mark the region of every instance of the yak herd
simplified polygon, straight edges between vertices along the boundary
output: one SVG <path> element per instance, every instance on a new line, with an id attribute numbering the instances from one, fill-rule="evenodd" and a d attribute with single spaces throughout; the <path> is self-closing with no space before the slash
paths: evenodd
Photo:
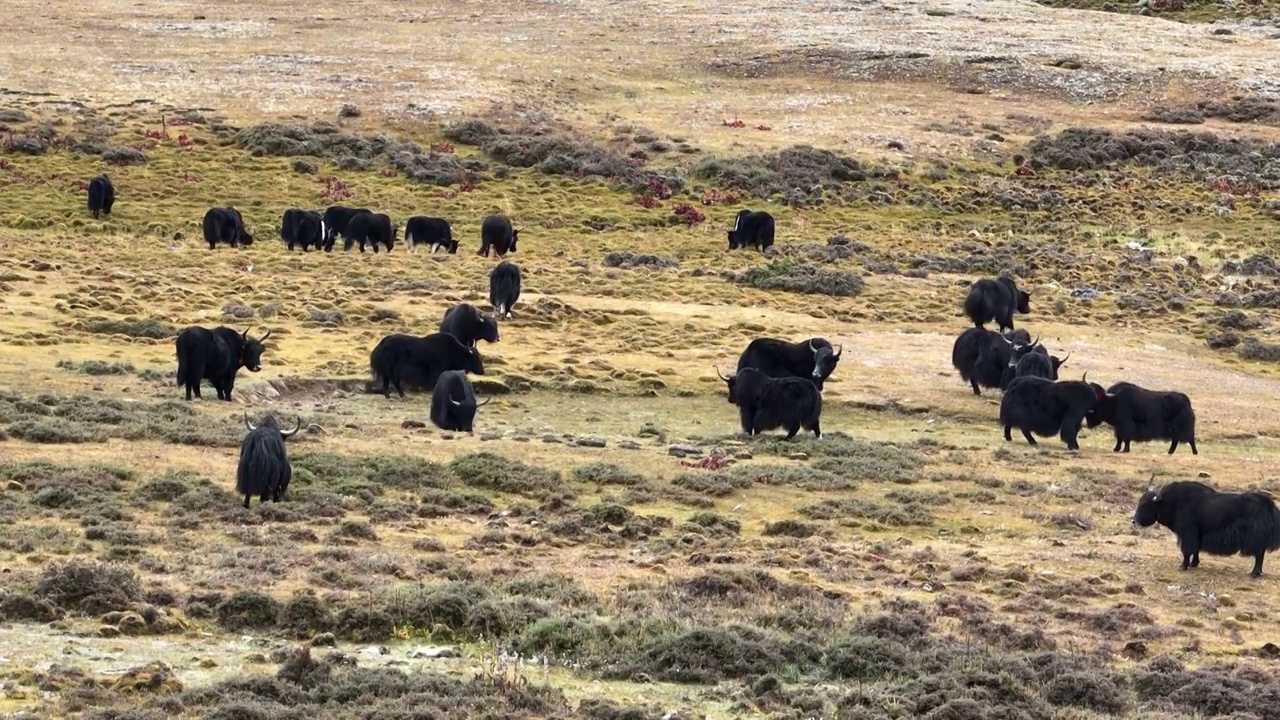
<path id="1" fill-rule="evenodd" d="M 979 397 L 983 388 L 1002 391 L 998 417 L 1007 442 L 1016 428 L 1031 446 L 1036 438 L 1058 435 L 1070 451 L 1077 451 L 1080 427 L 1112 426 L 1116 452 L 1129 452 L 1131 442 L 1168 441 L 1170 455 L 1183 443 L 1198 455 L 1195 438 L 1196 417 L 1187 394 L 1152 390 L 1122 381 L 1105 388 L 1094 382 L 1059 380 L 1059 372 L 1069 357 L 1057 358 L 1025 330 L 1014 329 L 1014 314 L 1030 314 L 1031 292 L 1019 289 L 1011 277 L 974 281 L 961 307 L 973 324 L 956 338 L 951 363 Z M 503 259 L 490 273 L 490 315 L 465 302 L 447 309 L 438 332 L 421 337 L 398 333 L 383 337 L 370 354 L 370 370 L 388 399 L 392 386 L 403 399 L 405 384 L 431 390 L 430 420 L 448 431 L 472 432 L 479 403 L 467 374 L 485 374 L 477 341 L 499 342 L 498 319 L 510 319 L 521 285 L 520 267 Z M 729 403 L 738 407 L 742 431 L 749 436 L 781 428 L 792 440 L 802 429 L 821 439 L 822 390 L 840 359 L 843 348 L 817 337 L 794 343 L 772 338 L 756 338 L 741 354 L 735 371 L 727 376 L 715 370 L 727 386 Z M 1183 557 L 1181 570 L 1199 566 L 1199 553 L 1253 557 L 1252 578 L 1261 576 L 1265 553 L 1280 550 L 1280 510 L 1265 492 L 1222 493 L 1200 482 L 1173 482 L 1142 494 L 1132 521 L 1139 526 L 1164 525 L 1175 533 Z M 267 333 L 258 338 L 227 328 L 187 327 L 176 336 L 177 380 L 187 399 L 200 398 L 200 382 L 208 379 L 222 401 L 230 401 L 237 370 L 259 371 Z M 331 251 L 339 235 L 345 252 L 353 247 L 392 250 L 399 230 L 386 214 L 334 205 L 323 212 L 289 208 L 281 219 L 281 241 L 290 249 Z M 270 413 L 255 426 L 245 415 L 247 433 L 241 448 L 235 488 L 248 509 L 251 497 L 277 502 L 284 496 L 292 474 L 284 442 L 302 427 L 284 430 Z M 729 250 L 751 247 L 763 252 L 775 242 L 775 222 L 769 212 L 739 210 L 728 233 Z M 203 217 L 203 236 L 212 251 L 220 243 L 239 248 L 254 242 L 238 209 L 215 206 Z M 415 215 L 405 223 L 405 241 L 410 253 L 422 246 L 456 255 L 459 245 L 446 219 Z M 499 258 L 516 251 L 518 232 L 504 215 L 490 215 L 481 222 L 481 257 L 495 252 Z M 94 219 L 111 214 L 116 192 L 109 178 L 100 174 L 88 183 L 88 208 Z"/>

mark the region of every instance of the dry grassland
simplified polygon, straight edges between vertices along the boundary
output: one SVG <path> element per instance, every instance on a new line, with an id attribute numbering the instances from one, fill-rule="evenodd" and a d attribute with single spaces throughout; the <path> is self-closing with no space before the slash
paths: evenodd
<path id="1" fill-rule="evenodd" d="M 83 718 L 233 717 L 914 718 L 1279 717 L 1277 567 L 1251 581 L 1248 559 L 1212 557 L 1183 574 L 1171 532 L 1130 528 L 1135 500 L 1151 482 L 1201 478 L 1223 489 L 1274 489 L 1280 449 L 1280 267 L 1276 267 L 1280 117 L 1265 68 L 1277 44 L 1269 3 L 1237 10 L 1194 3 L 1161 17 L 1048 8 L 1026 2 L 476 2 L 400 4 L 69 3 L 16 1 L 0 64 L 0 478 L 0 711 Z M 997 389 L 976 398 L 949 365 L 967 281 L 1005 271 L 1033 290 L 1032 314 L 1016 318 L 1056 354 L 1072 353 L 1066 377 L 1187 391 L 1199 415 L 1199 456 L 1157 442 L 1115 455 L 1107 427 L 1082 434 L 1082 452 L 1001 440 Z M 367 392 L 369 350 L 387 333 L 434 333 L 446 308 L 461 301 L 487 308 L 488 259 L 475 256 L 481 217 L 508 212 L 519 229 L 524 293 L 474 380 L 485 405 L 475 435 L 442 433 L 428 423 L 426 394 L 390 399 Z M 716 374 L 754 337 L 827 337 L 845 351 L 824 393 L 823 440 L 744 439 Z M 416 213 L 448 217 L 463 245 L 457 255 L 286 252 L 277 238 L 283 209 L 330 205 L 335 186 L 400 223 Z M 173 379 L 176 330 L 221 324 L 271 335 L 260 374 L 241 370 L 233 402 L 185 402 Z M 295 475 L 286 502 L 243 509 L 231 490 L 244 416 L 268 412 L 312 426 L 289 444 Z M 739 207 L 767 208 L 779 220 L 777 247 L 726 255 L 725 231 Z M 203 245 L 198 221 L 210 205 L 237 206 L 258 240 L 243 250 Z M 87 217 L 82 182 L 105 170 L 117 188 L 117 207 L 105 222 Z M 1033 174 L 1013 173 L 1014 154 L 1030 157 Z M 689 225 L 675 211 L 683 203 L 706 218 Z"/>

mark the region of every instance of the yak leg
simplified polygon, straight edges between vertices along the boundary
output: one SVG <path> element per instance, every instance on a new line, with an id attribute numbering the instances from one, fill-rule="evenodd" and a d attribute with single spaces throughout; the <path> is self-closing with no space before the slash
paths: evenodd
<path id="1" fill-rule="evenodd" d="M 1175 438 L 1172 440 L 1171 445 L 1168 451 L 1168 454 L 1173 455 L 1176 450 L 1179 444 L 1179 440 Z"/>
<path id="2" fill-rule="evenodd" d="M 1198 566 L 1200 545 L 1198 537 L 1187 537 L 1180 540 L 1180 548 L 1183 554 L 1183 560 L 1180 569 L 1184 571 L 1191 567 Z"/>
<path id="3" fill-rule="evenodd" d="M 1060 437 L 1066 443 L 1068 450 L 1077 451 L 1080 449 L 1077 439 L 1078 432 L 1080 427 L 1081 420 L 1073 417 L 1069 417 L 1064 420 L 1060 430 Z"/>
<path id="4" fill-rule="evenodd" d="M 790 440 L 794 438 L 798 433 L 800 429 L 800 424 L 797 423 L 793 425 L 787 425 L 788 433 L 786 439 Z"/>
<path id="5" fill-rule="evenodd" d="M 1012 441 L 1011 433 L 1012 425 L 1005 425 L 1004 430 L 1004 437 L 1006 441 Z"/>
<path id="6" fill-rule="evenodd" d="M 1261 576 L 1265 554 L 1265 552 L 1260 552 L 1254 557 L 1255 561 L 1254 566 L 1250 574 L 1252 578 L 1257 578 Z"/>
<path id="7" fill-rule="evenodd" d="M 1024 437 L 1030 445 L 1037 445 L 1037 442 L 1031 433 L 1027 429 L 1022 429 L 1021 431 Z"/>
<path id="8" fill-rule="evenodd" d="M 402 388 L 398 372 L 393 379 L 393 383 L 400 398 L 405 398 L 405 393 Z"/>
<path id="9" fill-rule="evenodd" d="M 978 382 L 976 378 L 970 380 L 973 391 L 974 394 L 980 396 L 981 394 L 981 390 Z"/>
<path id="10" fill-rule="evenodd" d="M 1194 438 L 1191 438 L 1188 442 L 1194 455 L 1198 455 L 1198 452 Z"/>
<path id="11" fill-rule="evenodd" d="M 819 421 L 815 421 L 810 428 L 814 434 L 816 439 L 821 439 L 821 434 L 820 425 Z"/>
<path id="12" fill-rule="evenodd" d="M 1194 568 L 1199 566 L 1200 562 L 1200 554 L 1198 550 L 1191 557 L 1190 567 Z"/>
<path id="13" fill-rule="evenodd" d="M 244 499 L 243 506 L 245 509 L 249 509 L 250 505 L 250 494 L 246 494 Z"/>

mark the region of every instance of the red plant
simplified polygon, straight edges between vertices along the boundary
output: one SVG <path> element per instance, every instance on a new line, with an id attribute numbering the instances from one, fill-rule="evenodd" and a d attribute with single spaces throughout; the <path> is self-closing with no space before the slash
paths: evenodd
<path id="1" fill-rule="evenodd" d="M 396 170 L 388 168 L 381 170 L 382 177 L 391 178 L 397 177 L 398 174 Z"/>
<path id="2" fill-rule="evenodd" d="M 685 203 L 677 204 L 673 209 L 673 214 L 683 220 L 687 225 L 692 226 L 705 221 L 706 216 L 695 208 L 690 205 Z"/>
<path id="3" fill-rule="evenodd" d="M 460 169 L 458 172 L 459 186 L 459 192 L 472 192 L 478 188 L 478 183 L 475 178 L 465 171 Z"/>
<path id="4" fill-rule="evenodd" d="M 632 201 L 636 204 L 648 209 L 652 209 L 658 207 L 660 204 L 659 200 L 651 194 L 645 193 L 643 194 L 636 194 Z"/>
<path id="5" fill-rule="evenodd" d="M 669 199 L 673 193 L 670 187 L 664 182 L 655 178 L 649 180 L 646 184 L 646 193 L 663 200 Z"/>
<path id="6" fill-rule="evenodd" d="M 702 204 L 708 206 L 719 204 L 735 204 L 740 202 L 740 198 L 737 194 L 725 192 L 715 189 L 709 189 L 703 196 L 701 200 Z"/>
<path id="7" fill-rule="evenodd" d="M 1024 163 L 1015 170 L 1015 173 L 1019 176 L 1033 176 L 1036 174 L 1034 169 L 1029 163 Z"/>
<path id="8" fill-rule="evenodd" d="M 901 177 L 896 180 L 897 187 L 901 190 L 908 190 L 910 187 L 910 182 L 906 179 Z"/>
<path id="9" fill-rule="evenodd" d="M 88 182 L 82 179 L 78 179 L 73 181 L 73 185 L 80 191 L 88 191 Z M 0 161 L 2 164 L 5 161 Z M 0 165 L 1 168 L 4 165 Z"/>
<path id="10" fill-rule="evenodd" d="M 6 159 L 0 158 L 0 170 L 7 170 L 12 169 L 13 165 Z M 87 189 L 87 185 L 82 189 Z"/>
<path id="11" fill-rule="evenodd" d="M 166 117 L 162 114 L 162 126 L 188 126 L 192 123 L 187 119 L 182 117 Z"/>
<path id="12" fill-rule="evenodd" d="M 771 131 L 771 126 L 761 123 L 763 124 L 759 124 L 754 128 L 760 131 Z"/>
<path id="13" fill-rule="evenodd" d="M 631 167 L 644 167 L 647 163 L 647 159 L 642 156 L 631 156 L 626 159 L 627 164 Z"/>
<path id="14" fill-rule="evenodd" d="M 321 198 L 330 202 L 336 202 L 353 197 L 354 193 L 348 183 L 333 176 L 327 176 L 321 179 L 324 185 L 319 192 Z"/>
<path id="15" fill-rule="evenodd" d="M 714 455 L 695 461 L 684 460 L 680 464 L 687 467 L 702 469 L 712 471 L 720 470 L 729 465 L 729 459 L 722 455 Z"/>
<path id="16" fill-rule="evenodd" d="M 168 139 L 167 132 L 162 129 L 160 130 L 146 130 L 144 135 L 148 138 L 155 139 L 155 140 Z"/>
<path id="17" fill-rule="evenodd" d="M 745 122 L 735 117 L 735 119 L 731 121 L 727 120 L 722 120 L 722 126 L 736 128 L 742 128 L 746 126 Z"/>
<path id="18" fill-rule="evenodd" d="M 441 142 L 431 145 L 430 149 L 432 153 L 447 154 L 453 154 L 455 150 L 454 146 L 448 142 Z"/>
<path id="19" fill-rule="evenodd" d="M 194 148 L 195 142 L 185 133 L 181 133 L 177 138 L 177 143 L 181 148 L 189 150 Z"/>
<path id="20" fill-rule="evenodd" d="M 1258 185 L 1251 183 L 1238 182 L 1229 176 L 1221 176 L 1209 182 L 1209 187 L 1216 192 L 1245 197 L 1258 197 L 1260 193 L 1260 189 Z"/>

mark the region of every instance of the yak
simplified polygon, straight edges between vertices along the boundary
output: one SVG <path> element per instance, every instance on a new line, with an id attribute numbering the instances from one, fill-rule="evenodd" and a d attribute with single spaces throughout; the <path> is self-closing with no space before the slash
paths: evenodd
<path id="1" fill-rule="evenodd" d="M 973 321 L 975 327 L 982 328 L 986 322 L 993 320 L 997 322 L 1001 331 L 1014 329 L 1013 313 L 1026 314 L 1030 312 L 1029 305 L 1031 292 L 1019 290 L 1011 277 L 1002 276 L 995 279 L 984 279 L 974 282 L 963 304 L 964 313 Z"/>
<path id="2" fill-rule="evenodd" d="M 273 502 L 279 502 L 284 495 L 291 479 L 292 471 L 284 441 L 295 435 L 301 427 L 300 417 L 293 430 L 283 431 L 273 414 L 267 414 L 257 426 L 252 425 L 245 413 L 244 419 L 248 433 L 242 442 L 236 476 L 236 493 L 244 496 L 243 508 L 249 509 L 251 497 L 258 496 L 263 504 L 270 497 Z"/>
<path id="3" fill-rule="evenodd" d="M 490 273 L 490 283 L 489 302 L 499 318 L 509 319 L 512 315 L 511 310 L 518 299 L 521 291 L 521 271 L 519 266 L 508 261 L 501 261 Z"/>
<path id="4" fill-rule="evenodd" d="M 211 207 L 204 216 L 202 226 L 204 238 L 210 249 L 215 249 L 217 243 L 222 242 L 235 247 L 244 247 L 250 245 L 254 240 L 253 236 L 246 230 L 241 213 L 233 207 Z"/>
<path id="5" fill-rule="evenodd" d="M 726 382 L 728 389 L 728 402 L 738 406 L 742 431 L 751 437 L 780 427 L 787 429 L 786 439 L 791 440 L 802 428 L 812 431 L 817 439 L 821 437 L 820 418 L 822 407 L 822 396 L 816 384 L 806 377 L 789 377 L 773 378 L 754 368 L 747 367 L 726 378 L 716 367 L 717 375 Z"/>
<path id="6" fill-rule="evenodd" d="M 353 244 L 358 243 L 361 254 L 365 252 L 366 245 L 372 246 L 373 252 L 377 254 L 379 243 L 386 247 L 386 252 L 390 253 L 397 237 L 398 228 L 386 214 L 361 212 L 352 216 L 348 221 L 344 238 L 344 251 L 350 250 Z"/>
<path id="7" fill-rule="evenodd" d="M 405 228 L 405 242 L 410 253 L 416 252 L 416 246 L 430 246 L 430 251 L 432 255 L 442 248 L 450 254 L 456 254 L 460 243 L 453 238 L 450 224 L 445 219 L 436 217 L 415 216 L 408 219 Z"/>
<path id="8" fill-rule="evenodd" d="M 799 377 L 807 378 L 821 391 L 825 382 L 834 371 L 842 353 L 842 346 L 833 350 L 831 343 L 824 338 L 813 338 L 795 343 L 773 338 L 758 338 L 751 341 L 740 356 L 737 366 L 738 373 L 747 368 L 754 368 L 770 378 Z"/>
<path id="9" fill-rule="evenodd" d="M 326 234 L 326 230 L 322 215 L 318 212 L 292 208 L 284 212 L 281 224 L 281 238 L 291 252 L 298 245 L 307 253 L 313 246 L 318 249 L 322 248 Z"/>
<path id="10" fill-rule="evenodd" d="M 953 345 L 952 362 L 963 381 L 970 383 L 975 395 L 981 395 L 981 388 L 1004 388 L 1002 381 L 1015 347 L 1032 344 L 1028 331 L 1018 330 L 1005 334 L 979 327 L 967 329 L 959 335 Z"/>
<path id="11" fill-rule="evenodd" d="M 1029 444 L 1036 445 L 1034 434 L 1046 437 L 1058 434 L 1071 451 L 1079 450 L 1077 435 L 1086 416 L 1100 400 L 1100 394 L 1088 380 L 1055 382 L 1044 378 L 1028 376 L 1017 378 L 1009 385 L 1001 400 L 999 419 L 1004 428 L 1005 441 L 1012 441 L 1011 430 L 1018 427 Z"/>
<path id="12" fill-rule="evenodd" d="M 1196 417 L 1188 396 L 1180 392 L 1170 391 L 1152 391 L 1127 382 L 1119 382 L 1104 390 L 1095 384 L 1095 391 L 1103 395 L 1094 410 L 1086 419 L 1089 428 L 1095 428 L 1105 422 L 1113 427 L 1116 440 L 1113 452 L 1130 452 L 1130 443 L 1163 440 L 1172 441 L 1167 454 L 1173 454 L 1181 442 L 1189 445 L 1194 456 L 1198 454 L 1195 438 Z"/>
<path id="13" fill-rule="evenodd" d="M 1005 390 L 1016 377 L 1033 376 L 1058 381 L 1060 367 L 1069 359 L 1070 353 L 1062 359 L 1050 355 L 1037 336 L 1030 344 L 1013 342 L 1010 357 L 1000 381 L 1000 389 Z"/>
<path id="14" fill-rule="evenodd" d="M 261 370 L 261 357 L 264 351 L 264 343 L 271 333 L 270 329 L 259 339 L 250 338 L 247 330 L 241 333 L 229 328 L 220 326 L 212 330 L 197 326 L 191 326 L 181 331 L 175 341 L 178 364 L 177 385 L 185 387 L 186 399 L 201 398 L 200 383 L 207 378 L 214 387 L 220 400 L 230 401 L 236 374 L 242 366 L 255 373 Z"/>
<path id="15" fill-rule="evenodd" d="M 492 399 L 488 398 L 483 402 L 477 403 L 473 386 L 464 372 L 453 370 L 441 373 L 433 389 L 430 413 L 430 420 L 441 430 L 472 432 L 477 408 L 488 403 Z"/>
<path id="16" fill-rule="evenodd" d="M 368 213 L 372 214 L 372 210 L 365 208 L 352 208 L 339 205 L 334 205 L 326 209 L 322 217 L 326 232 L 324 240 L 324 248 L 325 252 L 331 252 L 336 240 L 336 236 L 341 235 L 347 240 L 348 223 L 353 216 L 360 213 Z"/>
<path id="17" fill-rule="evenodd" d="M 762 252 L 774 244 L 775 234 L 775 222 L 773 216 L 766 211 L 752 211 L 748 209 L 743 209 L 738 212 L 735 217 L 734 227 L 728 231 L 729 250 L 751 246 Z"/>
<path id="18" fill-rule="evenodd" d="M 484 375 L 482 359 L 476 348 L 466 346 L 454 336 L 446 333 L 435 333 L 421 338 L 405 334 L 394 334 L 384 337 L 371 352 L 370 361 L 371 370 L 375 381 L 381 380 L 384 397 L 390 399 L 390 389 L 393 384 L 400 397 L 405 397 L 403 386 L 406 382 L 412 387 L 433 388 L 443 372 L 450 370 L 459 370 Z"/>
<path id="19" fill-rule="evenodd" d="M 87 190 L 87 201 L 88 209 L 94 219 L 98 219 L 102 216 L 110 216 L 115 197 L 113 184 L 107 175 L 101 174 L 90 180 Z"/>
<path id="20" fill-rule="evenodd" d="M 469 347 L 475 347 L 478 340 L 482 339 L 490 343 L 499 342 L 499 332 L 497 322 L 493 316 L 482 314 L 478 308 L 467 303 L 460 303 L 447 310 L 440 326 L 440 332 L 452 335 Z"/>
<path id="21" fill-rule="evenodd" d="M 505 256 L 508 252 L 515 253 L 518 239 L 518 230 L 514 229 L 509 218 L 504 215 L 491 215 L 484 218 L 481 225 L 481 247 L 477 254 L 489 258 L 491 247 L 499 258 Z"/>
<path id="22" fill-rule="evenodd" d="M 1150 489 L 1140 497 L 1133 519 L 1134 524 L 1144 528 L 1159 523 L 1176 533 L 1182 557 L 1181 570 L 1198 567 L 1200 551 L 1219 556 L 1241 555 L 1254 557 L 1254 564 L 1250 574 L 1254 579 L 1261 576 L 1266 552 L 1280 550 L 1280 513 L 1271 495 L 1261 492 L 1228 493 L 1219 492 L 1205 484 L 1193 481 L 1178 481 L 1167 484 L 1159 490 Z"/>

